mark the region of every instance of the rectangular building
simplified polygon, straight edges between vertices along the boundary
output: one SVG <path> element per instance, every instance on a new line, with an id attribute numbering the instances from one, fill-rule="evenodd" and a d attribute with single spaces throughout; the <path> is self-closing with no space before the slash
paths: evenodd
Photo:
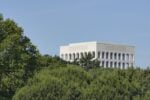
<path id="1" fill-rule="evenodd" d="M 83 42 L 81 43 L 72 43 L 68 45 L 64 46 L 60 46 L 60 56 L 63 60 L 72 62 L 73 61 L 76 59 L 80 59 L 84 54 L 91 53 L 94 57 L 94 58 L 99 60 L 100 62 L 100 66 L 105 67 L 111 67 L 124 68 L 131 67 L 135 66 L 135 47 L 133 46 L 125 45 L 115 44 L 107 43 L 91 42 Z"/>

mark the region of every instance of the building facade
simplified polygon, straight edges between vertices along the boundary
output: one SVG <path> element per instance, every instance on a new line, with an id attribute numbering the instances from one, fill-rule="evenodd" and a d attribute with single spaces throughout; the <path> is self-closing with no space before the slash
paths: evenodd
<path id="1" fill-rule="evenodd" d="M 74 43 L 64 46 L 60 46 L 60 56 L 63 60 L 72 62 L 73 61 L 76 59 L 80 59 L 83 56 L 88 53 L 91 53 L 94 57 L 94 59 L 98 59 L 100 62 L 100 66 L 105 67 L 109 67 L 113 68 L 115 67 L 120 68 L 124 68 L 131 67 L 135 66 L 135 47 L 133 46 L 124 45 L 116 44 L 107 43 L 91 42 L 84 42 L 80 43 Z"/>

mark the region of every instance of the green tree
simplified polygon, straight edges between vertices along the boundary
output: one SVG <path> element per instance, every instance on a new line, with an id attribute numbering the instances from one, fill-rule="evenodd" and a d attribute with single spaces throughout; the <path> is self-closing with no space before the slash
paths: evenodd
<path id="1" fill-rule="evenodd" d="M 1 97 L 9 97 L 11 98 L 14 94 L 16 90 L 24 85 L 29 77 L 32 76 L 32 75 L 34 71 L 37 67 L 37 59 L 39 55 L 38 51 L 34 45 L 30 42 L 30 39 L 23 35 L 23 31 L 22 28 L 17 25 L 13 20 L 8 19 L 4 20 L 1 14 L 0 19 L 0 93 Z"/>
<path id="2" fill-rule="evenodd" d="M 81 89 L 82 91 L 81 87 L 84 86 L 86 87 L 88 78 L 89 78 L 88 74 L 81 68 L 80 67 L 72 66 L 69 65 L 68 67 L 58 67 L 51 69 L 47 68 L 40 71 L 39 73 L 35 74 L 35 76 L 29 80 L 28 84 L 24 87 L 19 90 L 13 98 L 13 100 L 39 100 L 37 99 L 46 100 L 75 100 L 80 99 L 82 93 Z"/>
<path id="3" fill-rule="evenodd" d="M 98 60 L 93 57 L 95 56 L 90 53 L 88 53 L 86 54 L 79 59 L 79 65 L 80 65 L 86 69 L 87 69 L 87 70 L 92 68 L 95 67 L 99 67 L 99 63 L 100 64 Z"/>

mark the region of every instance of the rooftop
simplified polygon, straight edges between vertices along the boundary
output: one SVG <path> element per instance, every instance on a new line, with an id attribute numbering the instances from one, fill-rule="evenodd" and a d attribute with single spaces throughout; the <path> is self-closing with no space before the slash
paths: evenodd
<path id="1" fill-rule="evenodd" d="M 111 45 L 123 46 L 136 47 L 132 45 L 122 44 L 115 43 L 107 42 L 100 42 L 94 41 L 90 41 L 88 42 L 84 42 L 72 43 L 68 43 L 70 44 L 65 46 L 74 46 L 79 45 L 92 44 L 98 44 Z"/>

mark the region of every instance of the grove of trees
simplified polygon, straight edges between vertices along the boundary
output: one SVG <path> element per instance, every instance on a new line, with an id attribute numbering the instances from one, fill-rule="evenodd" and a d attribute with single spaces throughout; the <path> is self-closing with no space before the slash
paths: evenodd
<path id="1" fill-rule="evenodd" d="M 9 19 L 4 19 L 2 15 L 0 15 L 0 100 L 150 100 L 150 69 L 130 68 L 126 69 L 108 68 L 99 67 L 98 64 L 100 63 L 95 60 L 91 61 L 92 58 L 90 54 L 80 60 L 80 64 L 76 62 L 72 63 L 66 62 L 56 56 L 53 57 L 49 55 L 42 55 L 37 49 L 37 47 L 32 44 L 29 38 L 24 35 L 23 29 L 16 24 L 13 20 Z"/>

